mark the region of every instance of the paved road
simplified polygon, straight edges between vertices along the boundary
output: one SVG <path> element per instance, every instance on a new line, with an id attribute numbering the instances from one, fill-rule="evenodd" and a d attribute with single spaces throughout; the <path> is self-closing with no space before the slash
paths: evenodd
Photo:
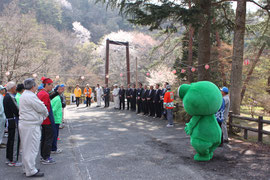
<path id="1" fill-rule="evenodd" d="M 166 180 L 190 179 L 194 180 L 207 179 L 268 179 L 269 175 L 270 160 L 269 153 L 262 149 L 254 148 L 256 145 L 233 140 L 227 145 L 222 148 L 218 148 L 214 155 L 214 159 L 209 162 L 195 162 L 193 159 L 194 151 L 190 145 L 188 136 L 184 133 L 183 124 L 178 124 L 173 128 L 166 128 L 166 122 L 163 120 L 140 116 L 132 112 L 115 110 L 111 108 L 107 109 L 93 107 L 89 108 L 83 107 L 67 106 L 65 114 L 67 125 L 64 129 L 60 130 L 61 140 L 58 145 L 63 149 L 63 153 L 53 156 L 58 163 L 54 165 L 42 165 L 38 162 L 38 167 L 45 172 L 45 177 L 39 179 L 92 180 Z M 0 150 L 0 175 L 5 179 L 26 179 L 22 173 L 21 168 L 13 167 L 8 167 L 4 164 L 5 160 L 5 154 L 4 150 Z"/>

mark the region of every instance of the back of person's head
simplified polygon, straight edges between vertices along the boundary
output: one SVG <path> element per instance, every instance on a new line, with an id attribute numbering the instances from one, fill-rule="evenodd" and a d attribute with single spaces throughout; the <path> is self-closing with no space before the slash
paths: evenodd
<path id="1" fill-rule="evenodd" d="M 32 87 L 36 86 L 35 80 L 33 78 L 29 78 L 25 80 L 24 83 L 24 88 L 28 90 L 32 89 Z"/>
<path id="2" fill-rule="evenodd" d="M 24 89 L 24 84 L 18 84 L 16 90 L 17 92 L 21 93 L 25 88 Z"/>
<path id="3" fill-rule="evenodd" d="M 15 87 L 16 87 L 16 83 L 12 81 L 11 81 L 7 83 L 6 86 L 6 90 L 8 91 Z"/>

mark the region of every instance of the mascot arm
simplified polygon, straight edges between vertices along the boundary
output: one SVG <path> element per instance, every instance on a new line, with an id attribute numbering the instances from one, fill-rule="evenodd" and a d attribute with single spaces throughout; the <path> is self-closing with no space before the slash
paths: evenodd
<path id="1" fill-rule="evenodd" d="M 190 122 L 186 124 L 185 130 L 186 134 L 191 135 L 192 135 L 193 129 L 197 124 L 201 118 L 201 116 L 193 116 L 190 121 Z"/>

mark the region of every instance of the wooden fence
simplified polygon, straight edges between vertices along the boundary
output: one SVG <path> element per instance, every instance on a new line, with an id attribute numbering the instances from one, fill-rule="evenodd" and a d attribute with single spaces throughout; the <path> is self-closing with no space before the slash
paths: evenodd
<path id="1" fill-rule="evenodd" d="M 263 134 L 270 135 L 270 132 L 268 131 L 263 130 L 263 125 L 266 124 L 270 124 L 270 121 L 264 120 L 263 121 L 263 116 L 259 116 L 256 120 L 256 118 L 244 117 L 239 115 L 235 115 L 231 113 L 233 112 L 229 112 L 229 132 L 232 133 L 233 131 L 233 127 L 238 127 L 236 128 L 244 129 L 244 139 L 247 139 L 248 137 L 248 131 L 257 132 L 258 134 L 258 142 L 262 142 L 263 140 Z M 236 118 L 240 120 L 244 120 L 253 122 L 257 122 L 258 125 L 257 126 L 258 128 L 245 127 L 238 124 L 233 123 L 233 118 Z"/>

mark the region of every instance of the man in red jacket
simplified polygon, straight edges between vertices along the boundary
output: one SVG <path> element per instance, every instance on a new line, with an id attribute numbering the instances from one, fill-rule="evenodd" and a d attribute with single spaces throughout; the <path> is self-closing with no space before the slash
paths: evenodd
<path id="1" fill-rule="evenodd" d="M 166 109 L 167 113 L 167 117 L 168 123 L 167 127 L 171 127 L 175 126 L 173 124 L 173 110 L 174 106 L 173 102 L 174 98 L 174 94 L 171 90 L 171 86 L 169 85 L 166 86 L 167 91 L 164 96 L 164 109 Z"/>
<path id="2" fill-rule="evenodd" d="M 43 121 L 42 126 L 41 146 L 41 158 L 42 156 L 41 163 L 44 164 L 55 164 L 55 162 L 50 156 L 52 147 L 53 137 L 53 127 L 51 123 L 52 120 L 48 117 Z M 49 113 L 51 111 L 51 107 L 50 100 L 49 92 L 52 90 L 53 86 L 53 81 L 49 78 L 42 78 L 44 87 L 37 95 L 40 100 L 44 103 Z"/>

